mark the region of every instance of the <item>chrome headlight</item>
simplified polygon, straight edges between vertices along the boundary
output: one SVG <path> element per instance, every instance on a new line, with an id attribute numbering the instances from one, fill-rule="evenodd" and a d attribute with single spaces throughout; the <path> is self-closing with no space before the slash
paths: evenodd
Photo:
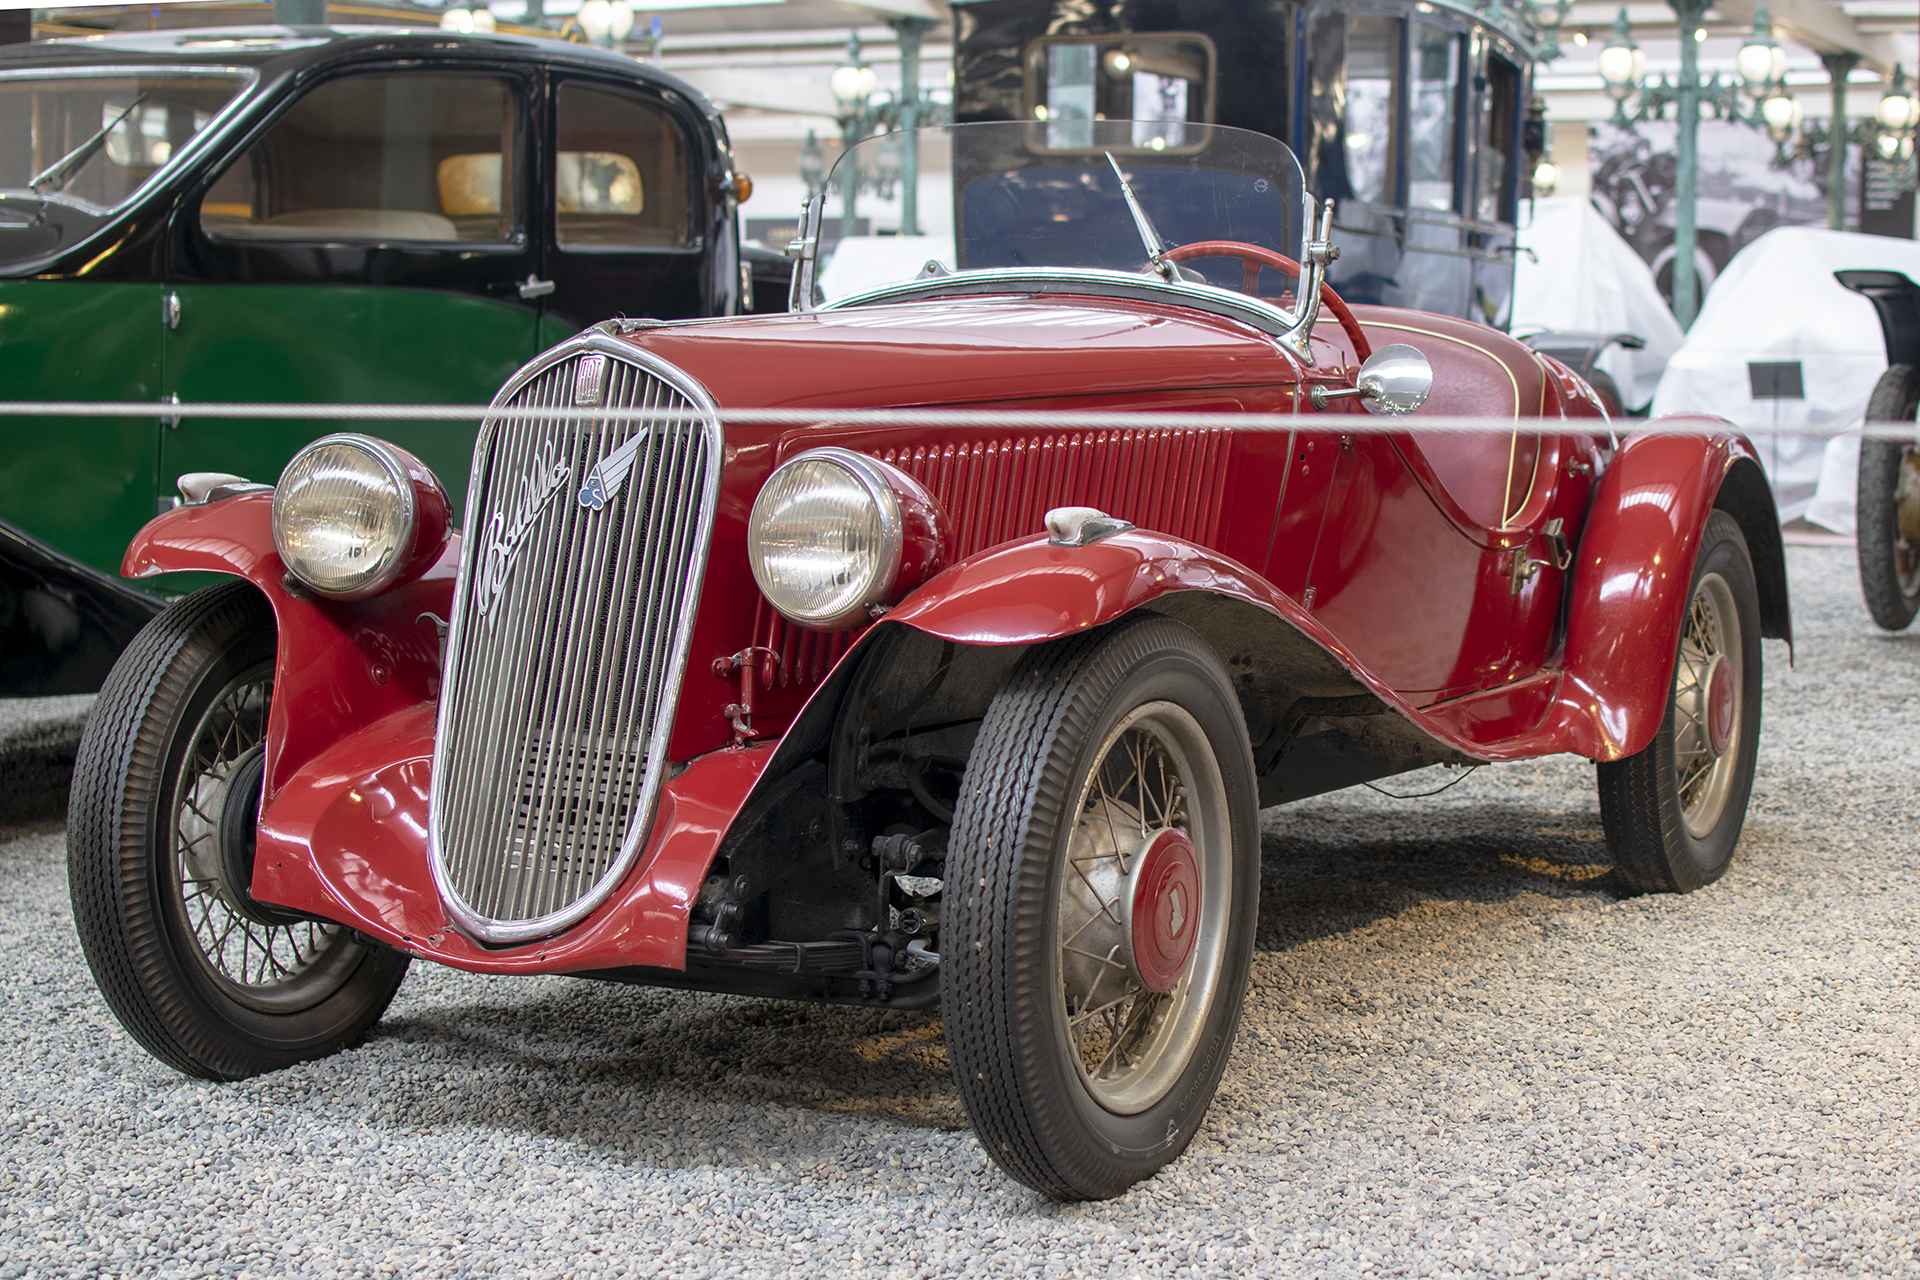
<path id="1" fill-rule="evenodd" d="M 823 447 L 794 457 L 773 472 L 755 500 L 748 528 L 750 558 L 756 581 L 773 607 L 800 625 L 823 630 L 844 630 L 867 620 L 869 607 L 887 600 L 898 576 L 902 555 L 902 512 L 880 463 L 849 450 Z"/>
<path id="2" fill-rule="evenodd" d="M 776 468 L 757 496 L 748 521 L 749 556 L 755 579 L 768 601 L 789 620 L 815 630 L 846 630 L 868 621 L 876 607 L 894 602 L 945 568 L 952 543 L 945 515 L 928 490 L 901 469 L 845 448 L 825 447 L 804 452 Z"/>
<path id="3" fill-rule="evenodd" d="M 348 433 L 323 437 L 296 454 L 284 470 L 275 489 L 272 507 L 272 529 L 276 548 L 287 569 L 311 589 L 334 598 L 355 599 L 375 594 L 395 582 L 412 558 L 419 526 L 419 503 L 411 471 L 420 465 L 391 445 L 365 435 Z"/>

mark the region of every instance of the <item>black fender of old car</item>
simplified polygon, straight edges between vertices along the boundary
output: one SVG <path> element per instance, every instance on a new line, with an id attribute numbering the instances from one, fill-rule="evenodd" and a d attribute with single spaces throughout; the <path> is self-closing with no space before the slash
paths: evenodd
<path id="1" fill-rule="evenodd" d="M 164 607 L 165 599 L 124 584 L 68 557 L 4 520 L 0 520 L 0 697 L 27 697 L 87 693 L 97 690 L 126 644 Z"/>
<path id="2" fill-rule="evenodd" d="M 1920 368 L 1920 286 L 1902 272 L 1879 270 L 1844 270 L 1835 272 L 1835 277 L 1841 285 L 1864 296 L 1873 303 L 1882 327 L 1889 365 L 1903 364 Z"/>

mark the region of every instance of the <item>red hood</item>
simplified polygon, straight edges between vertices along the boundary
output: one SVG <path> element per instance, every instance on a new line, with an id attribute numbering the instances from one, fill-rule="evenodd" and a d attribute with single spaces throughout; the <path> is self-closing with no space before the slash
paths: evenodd
<path id="1" fill-rule="evenodd" d="M 735 408 L 921 406 L 1256 385 L 1293 381 L 1292 369 L 1271 340 L 1235 322 L 1181 308 L 1118 300 L 1077 298 L 968 298 L 810 313 L 728 318 L 644 329 L 627 338 L 699 380 L 722 405 Z M 1337 348 L 1327 347 L 1327 358 L 1338 364 Z"/>

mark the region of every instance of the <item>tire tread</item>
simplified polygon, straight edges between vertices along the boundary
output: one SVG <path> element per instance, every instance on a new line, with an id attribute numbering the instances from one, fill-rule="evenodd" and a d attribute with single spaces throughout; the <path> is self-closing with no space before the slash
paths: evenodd
<path id="1" fill-rule="evenodd" d="M 1116 1195 L 1184 1150 L 1198 1118 L 1148 1165 L 1109 1158 L 1055 1138 L 1070 1128 L 1069 1101 L 1045 1086 L 1038 1059 L 1052 1052 L 1047 974 L 1013 967 L 1015 956 L 1035 953 L 1046 944 L 1039 932 L 1049 903 L 1049 858 L 1026 855 L 1037 833 L 1059 833 L 1082 762 L 1051 747 L 1063 739 L 1090 750 L 1099 709 L 1108 705 L 1138 663 L 1171 646 L 1205 649 L 1197 634 L 1173 620 L 1150 615 L 1030 650 L 1007 678 L 982 723 L 966 773 L 950 840 L 950 850 L 995 850 L 994 841 L 1010 841 L 1010 856 L 959 855 L 968 882 L 947 890 L 943 943 L 973 938 L 976 946 L 943 956 L 942 1013 L 958 1091 L 977 1135 L 992 1159 L 1017 1180 L 1055 1199 L 1098 1199 Z M 1221 996 L 1229 1042 L 1244 992 L 1229 981 Z M 1237 703 L 1226 693 L 1238 738 L 1246 741 Z M 1245 784 L 1251 806 L 1251 755 Z"/>
<path id="2" fill-rule="evenodd" d="M 1920 612 L 1920 596 L 1909 596 L 1901 589 L 1893 544 L 1898 517 L 1897 484 L 1906 445 L 1899 440 L 1862 440 L 1857 485 L 1856 516 L 1857 565 L 1865 604 L 1875 624 L 1892 633 L 1906 629 Z M 1869 423 L 1914 422 L 1920 402 L 1920 377 L 1911 365 L 1890 365 L 1874 387 L 1864 416 Z"/>
<path id="3" fill-rule="evenodd" d="M 67 829 L 69 887 L 77 933 L 96 984 L 118 1021 L 150 1054 L 185 1074 L 212 1080 L 236 1080 L 332 1051 L 365 1036 L 391 1001 L 408 964 L 399 953 L 371 953 L 354 978 L 369 999 L 344 1035 L 323 1045 L 276 1049 L 223 1036 L 217 1017 L 182 979 L 162 912 L 153 864 L 170 747 L 203 675 L 230 645 L 274 626 L 272 611 L 258 591 L 245 582 L 228 582 L 191 594 L 173 603 L 140 632 L 109 674 L 82 736 L 74 770 Z"/>

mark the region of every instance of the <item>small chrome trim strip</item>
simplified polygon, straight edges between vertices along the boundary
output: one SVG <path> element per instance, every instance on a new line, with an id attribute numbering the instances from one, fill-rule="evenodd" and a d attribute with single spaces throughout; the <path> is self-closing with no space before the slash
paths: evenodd
<path id="1" fill-rule="evenodd" d="M 695 379 L 657 357 L 593 328 L 538 357 L 514 375 L 493 400 L 493 408 L 507 407 L 521 390 L 551 368 L 586 352 L 607 355 L 659 380 L 708 416 L 691 426 L 704 435 L 707 458 L 685 578 L 681 585 L 672 639 L 659 679 L 658 713 L 649 727 L 643 779 L 619 853 L 586 893 L 564 907 L 534 919 L 504 922 L 488 917 L 467 903 L 452 882 L 441 837 L 445 812 L 449 718 L 459 674 L 457 667 L 479 539 L 470 534 L 463 541 L 441 683 L 442 693 L 436 712 L 428 829 L 429 863 L 436 887 L 456 927 L 484 944 L 503 946 L 543 939 L 578 923 L 603 904 L 634 867 L 650 835 L 667 764 L 666 751 L 676 713 L 716 519 L 724 454 L 724 435 L 713 398 Z M 491 417 L 483 422 L 469 470 L 469 503 L 477 497 L 502 421 Z M 629 690 L 610 690 L 611 696 L 632 696 Z M 469 525 L 478 517 L 468 510 Z"/>

